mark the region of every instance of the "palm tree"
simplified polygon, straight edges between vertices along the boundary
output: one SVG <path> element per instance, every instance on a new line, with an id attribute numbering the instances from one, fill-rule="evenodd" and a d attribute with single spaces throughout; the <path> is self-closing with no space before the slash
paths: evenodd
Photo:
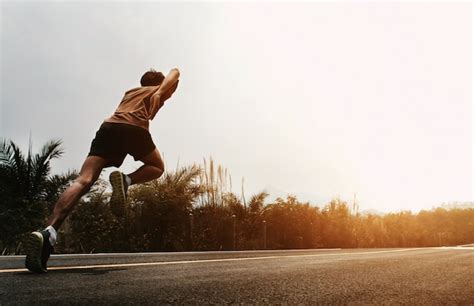
<path id="1" fill-rule="evenodd" d="M 134 186 L 129 191 L 130 212 L 129 216 L 136 225 L 135 234 L 129 234 L 127 235 L 138 237 L 133 240 L 138 242 L 142 237 L 147 251 L 168 250 L 178 251 L 188 248 L 190 214 L 193 210 L 193 205 L 204 191 L 198 181 L 201 171 L 200 167 L 194 165 L 187 167 L 182 167 L 173 172 L 167 172 L 160 178 L 146 183 Z"/>
<path id="2" fill-rule="evenodd" d="M 31 141 L 26 157 L 12 140 L 0 139 L 0 231 L 3 235 L 0 239 L 0 245 L 4 249 L 12 246 L 22 234 L 41 225 L 47 213 L 48 205 L 52 205 L 63 188 L 72 180 L 77 177 L 77 172 L 71 171 L 62 175 L 50 175 L 51 170 L 50 163 L 52 159 L 61 157 L 64 152 L 61 147 L 62 140 L 52 140 L 43 145 L 39 153 L 33 155 Z"/>
<path id="3" fill-rule="evenodd" d="M 249 202 L 249 210 L 250 212 L 255 214 L 259 214 L 263 211 L 265 199 L 270 195 L 265 191 L 262 191 L 253 195 L 251 198 Z"/>

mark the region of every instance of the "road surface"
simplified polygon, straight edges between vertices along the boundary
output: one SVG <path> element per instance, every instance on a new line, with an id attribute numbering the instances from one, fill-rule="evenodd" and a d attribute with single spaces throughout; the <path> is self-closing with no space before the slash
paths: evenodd
<path id="1" fill-rule="evenodd" d="M 50 268 L 48 274 L 36 275 L 23 270 L 23 256 L 0 256 L 0 304 L 102 304 L 118 303 L 151 304 L 255 303 L 274 304 L 318 303 L 329 304 L 353 303 L 358 304 L 402 303 L 413 304 L 474 304 L 474 247 L 447 247 L 442 248 L 384 249 L 352 249 L 265 251 L 119 254 L 68 255 L 53 255 L 50 261 Z"/>

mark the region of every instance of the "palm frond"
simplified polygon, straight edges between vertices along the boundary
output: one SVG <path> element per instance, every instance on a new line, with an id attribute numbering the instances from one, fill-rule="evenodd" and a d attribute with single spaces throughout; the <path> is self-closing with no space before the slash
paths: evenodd
<path id="1" fill-rule="evenodd" d="M 31 171 L 32 179 L 32 190 L 34 193 L 39 190 L 46 180 L 50 172 L 50 164 L 49 162 L 51 159 L 60 157 L 64 152 L 61 147 L 62 141 L 60 140 L 51 140 L 44 145 L 41 150 L 41 153 L 35 155 L 32 159 L 32 173 Z"/>
<path id="2" fill-rule="evenodd" d="M 46 143 L 42 148 L 41 152 L 41 156 L 48 157 L 48 159 L 52 159 L 60 157 L 64 154 L 64 150 L 61 148 L 62 142 L 62 140 L 58 139 L 54 140 L 51 140 Z"/>
<path id="3" fill-rule="evenodd" d="M 70 170 L 63 174 L 58 175 L 54 175 L 48 178 L 45 183 L 44 188 L 44 197 L 45 201 L 50 202 L 57 198 L 62 191 L 71 181 L 75 180 L 78 176 L 78 172 L 75 170 Z"/>
<path id="4" fill-rule="evenodd" d="M 29 176 L 27 170 L 27 165 L 23 154 L 18 146 L 12 141 L 10 141 L 10 147 L 12 151 L 11 157 L 8 163 L 8 165 L 12 170 L 18 183 L 18 186 L 22 186 L 23 190 L 28 190 L 29 185 Z"/>
<path id="5" fill-rule="evenodd" d="M 1 139 L 0 140 L 0 164 L 7 164 L 11 161 L 13 153 L 11 145 L 11 141 L 3 138 Z"/>
<path id="6" fill-rule="evenodd" d="M 248 206 L 250 211 L 256 213 L 261 212 L 263 208 L 265 199 L 270 195 L 265 191 L 263 191 L 256 194 L 252 195 L 248 204 L 250 204 Z"/>

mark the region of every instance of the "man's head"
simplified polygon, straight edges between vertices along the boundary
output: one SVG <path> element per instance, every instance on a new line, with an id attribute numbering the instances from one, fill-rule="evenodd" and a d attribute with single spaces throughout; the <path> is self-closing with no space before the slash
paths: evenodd
<path id="1" fill-rule="evenodd" d="M 160 85 L 163 81 L 165 77 L 161 72 L 158 72 L 153 69 L 151 69 L 142 75 L 140 82 L 142 87 L 143 86 L 155 86 Z"/>

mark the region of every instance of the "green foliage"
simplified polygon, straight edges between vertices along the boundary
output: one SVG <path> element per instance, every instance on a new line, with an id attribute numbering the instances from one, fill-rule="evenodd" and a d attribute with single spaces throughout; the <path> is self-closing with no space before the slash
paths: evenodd
<path id="1" fill-rule="evenodd" d="M 76 176 L 75 172 L 70 172 L 65 175 L 50 175 L 50 160 L 59 157 L 63 154 L 60 140 L 49 141 L 41 148 L 40 153 L 35 154 L 31 153 L 31 141 L 26 157 L 21 151 L 19 147 L 12 141 L 1 139 L 0 144 L 0 233 L 0 245 L 3 253 L 16 253 L 18 248 L 18 242 L 25 233 L 38 228 L 43 224 L 48 210 L 58 193 Z"/>
<path id="2" fill-rule="evenodd" d="M 314 248 L 327 247 L 407 247 L 469 244 L 474 242 L 474 209 L 437 209 L 416 214 L 407 211 L 382 215 L 364 215 L 357 212 L 356 205 L 352 207 L 339 199 L 335 199 L 321 208 L 300 201 L 294 196 L 289 195 L 286 199 L 278 198 L 274 202 L 264 203 L 269 195 L 264 191 L 253 195 L 247 203 L 243 193 L 239 196 L 231 191 L 232 181 L 227 171 L 221 165 L 216 166 L 211 158 L 209 162 L 204 159 L 204 167 L 195 166 L 182 167 L 173 172 L 167 172 L 160 178 L 141 185 L 132 186 L 129 191 L 129 207 L 125 216 L 118 219 L 112 215 L 109 206 L 110 190 L 107 182 L 99 180 L 81 201 L 61 229 L 56 251 L 69 253 L 210 250 L 259 249 L 264 247 L 272 249 Z M 69 182 L 77 177 L 77 172 L 69 172 L 63 175 L 50 175 L 49 160 L 61 156 L 60 141 L 51 141 L 44 146 L 39 154 L 33 155 L 30 150 L 25 157 L 14 143 L 3 140 L 0 145 L 0 246 L 4 253 L 17 253 L 19 239 L 26 233 L 43 225 L 47 213 Z"/>
<path id="3" fill-rule="evenodd" d="M 60 252 L 86 253 L 99 252 L 110 252 L 131 251 L 129 244 L 130 235 L 127 231 L 128 220 L 118 220 L 112 215 L 108 205 L 108 199 L 100 188 L 96 190 L 87 201 L 81 201 L 62 228 L 64 229 L 60 232 L 58 244 L 55 249 Z"/>
<path id="4" fill-rule="evenodd" d="M 202 189 L 195 182 L 201 171 L 199 167 L 194 166 L 180 168 L 174 173 L 167 173 L 159 179 L 137 187 L 132 190 L 130 197 L 132 205 L 136 207 L 139 212 L 136 217 L 140 225 L 140 231 L 144 232 L 146 246 L 146 250 L 153 251 L 181 251 L 186 250 L 189 243 L 189 215 L 192 210 L 193 203 L 202 192 Z"/>
<path id="5" fill-rule="evenodd" d="M 281 249 L 294 248 L 313 248 L 318 246 L 318 241 L 316 233 L 318 231 L 321 217 L 318 208 L 309 205 L 309 203 L 300 203 L 295 196 L 288 196 L 286 200 L 281 198 L 277 198 L 275 203 L 270 204 L 265 207 L 264 218 L 267 223 L 268 240 L 267 245 L 271 248 Z"/>
<path id="6" fill-rule="evenodd" d="M 88 201 L 82 201 L 75 210 L 68 221 L 60 243 L 61 250 L 74 252 L 139 251 L 183 251 L 189 248 L 189 214 L 192 210 L 193 202 L 202 192 L 200 186 L 194 183 L 200 172 L 200 167 L 193 166 L 179 169 L 174 173 L 166 173 L 159 179 L 143 184 L 131 187 L 129 191 L 129 200 L 130 206 L 126 216 L 118 219 L 111 214 L 108 203 L 110 195 L 106 189 L 106 184 L 102 182 L 98 184 L 95 190 L 90 192 Z"/>
<path id="7" fill-rule="evenodd" d="M 326 247 L 346 248 L 355 246 L 354 240 L 355 238 L 353 234 L 353 220 L 347 203 L 343 202 L 337 199 L 331 201 L 328 205 L 326 205 L 322 212 L 322 222 L 323 226 L 322 230 L 323 236 L 323 242 Z"/>

